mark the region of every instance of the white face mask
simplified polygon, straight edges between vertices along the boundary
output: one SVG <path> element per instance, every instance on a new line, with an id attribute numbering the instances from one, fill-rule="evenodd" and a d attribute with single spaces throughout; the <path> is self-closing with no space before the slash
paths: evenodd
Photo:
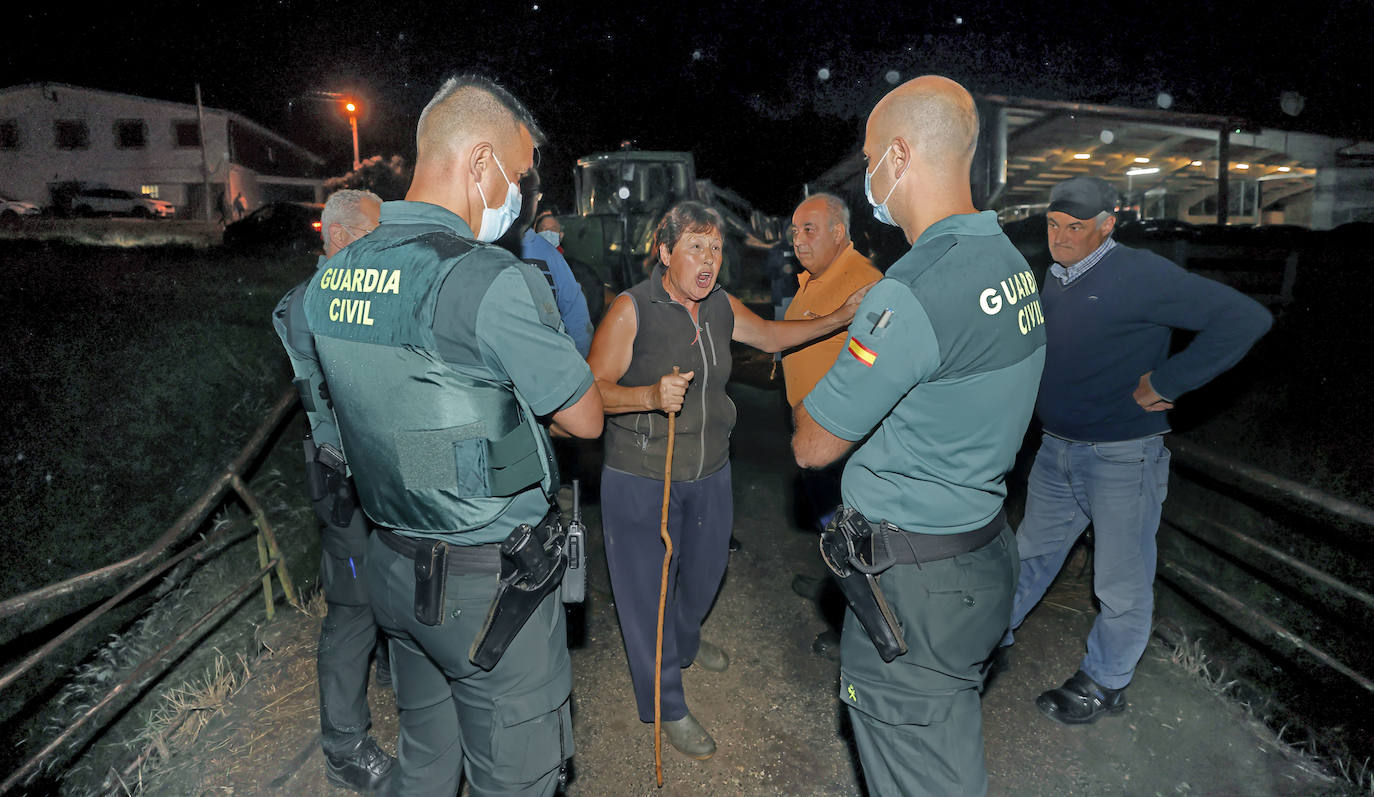
<path id="1" fill-rule="evenodd" d="M 554 230 L 544 230 L 536 233 L 541 237 L 547 241 L 556 248 L 561 245 L 561 237 L 560 233 Z"/>
<path id="2" fill-rule="evenodd" d="M 887 204 L 898 183 L 905 176 L 905 172 L 897 177 L 889 191 L 882 202 L 878 202 L 872 193 L 871 180 L 872 176 L 891 150 L 892 146 L 890 144 L 871 172 L 866 170 L 864 181 L 866 198 L 873 207 L 874 215 L 877 220 L 886 225 L 897 226 L 896 222 L 892 216 Z"/>
<path id="3" fill-rule="evenodd" d="M 492 242 L 499 238 L 508 230 L 520 213 L 522 205 L 522 197 L 517 185 L 509 180 L 498 158 L 493 151 L 493 157 L 508 185 L 508 191 L 502 206 L 495 208 L 487 207 L 487 200 L 479 180 L 477 187 L 483 201 L 483 212 L 480 225 L 476 235 L 477 240 L 484 242 Z"/>

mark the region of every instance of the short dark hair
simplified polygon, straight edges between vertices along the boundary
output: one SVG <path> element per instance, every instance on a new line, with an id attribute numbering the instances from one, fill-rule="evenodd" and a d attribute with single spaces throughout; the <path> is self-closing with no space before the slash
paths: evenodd
<path id="1" fill-rule="evenodd" d="M 665 245 L 671 253 L 680 238 L 685 234 L 691 232 L 699 233 L 714 229 L 724 235 L 725 230 L 723 219 L 719 212 L 700 202 L 688 200 L 680 202 L 672 207 L 664 216 L 658 225 L 655 232 L 654 250 L 657 251 L 659 245 Z"/>
<path id="2" fill-rule="evenodd" d="M 500 108 L 509 113 L 513 122 L 528 129 L 536 147 L 541 146 L 545 143 L 544 135 L 526 106 L 509 91 L 488 77 L 470 73 L 452 76 L 445 81 L 420 114 L 418 129 L 423 130 L 435 109 L 442 107 L 457 93 L 472 89 L 487 95 Z M 441 124 L 446 129 L 458 126 L 466 131 L 471 129 L 476 118 L 488 116 L 490 112 L 489 108 L 482 108 L 480 101 L 470 107 L 464 107 L 461 112 L 448 114 Z"/>

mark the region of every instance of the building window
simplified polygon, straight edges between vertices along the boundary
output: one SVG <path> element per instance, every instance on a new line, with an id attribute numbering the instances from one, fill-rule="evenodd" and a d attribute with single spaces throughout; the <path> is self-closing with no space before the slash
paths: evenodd
<path id="1" fill-rule="evenodd" d="M 0 121 L 0 150 L 15 150 L 20 148 L 20 142 L 18 121 L 12 119 Z"/>
<path id="2" fill-rule="evenodd" d="M 143 195 L 155 199 L 159 198 L 159 185 L 142 185 L 139 192 Z"/>
<path id="3" fill-rule="evenodd" d="M 115 122 L 114 128 L 116 148 L 125 149 L 138 149 L 145 148 L 147 139 L 146 130 L 146 123 L 141 119 L 123 119 Z"/>
<path id="4" fill-rule="evenodd" d="M 59 149 L 72 150 L 89 148 L 89 132 L 86 122 L 79 120 L 56 120 L 54 124 L 55 136 L 55 146 Z"/>
<path id="5" fill-rule="evenodd" d="M 173 122 L 173 137 L 176 146 L 183 148 L 200 146 L 201 142 L 200 131 L 198 122 L 194 120 L 180 120 Z"/>

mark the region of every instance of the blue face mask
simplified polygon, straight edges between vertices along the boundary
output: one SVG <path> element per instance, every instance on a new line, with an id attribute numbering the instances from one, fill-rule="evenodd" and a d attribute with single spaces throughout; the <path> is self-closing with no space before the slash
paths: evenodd
<path id="1" fill-rule="evenodd" d="M 497 208 L 489 208 L 480 181 L 476 184 L 483 201 L 483 212 L 480 225 L 476 237 L 478 241 L 491 242 L 499 238 L 508 230 L 520 213 L 522 206 L 522 197 L 518 187 L 515 183 L 510 182 L 498 158 L 493 151 L 493 157 L 508 185 L 508 192 L 502 205 Z"/>
<path id="2" fill-rule="evenodd" d="M 876 201 L 872 192 L 871 183 L 872 174 L 881 164 L 891 149 L 890 145 L 873 169 L 873 172 L 865 171 L 864 185 L 867 200 L 873 207 L 874 217 L 883 224 L 897 226 L 886 204 L 896 186 L 905 174 L 898 176 L 892 187 L 881 203 Z"/>
<path id="3" fill-rule="evenodd" d="M 561 245 L 561 236 L 559 232 L 552 230 L 545 230 L 537 233 L 537 235 L 541 237 L 556 248 Z"/>

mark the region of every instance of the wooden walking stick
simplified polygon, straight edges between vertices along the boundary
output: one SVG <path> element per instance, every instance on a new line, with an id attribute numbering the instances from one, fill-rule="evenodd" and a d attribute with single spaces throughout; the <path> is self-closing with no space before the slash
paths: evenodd
<path id="1" fill-rule="evenodd" d="M 673 548 L 668 529 L 668 516 L 675 431 L 675 412 L 669 412 L 667 446 L 665 461 L 664 492 L 661 515 L 660 536 L 665 548 L 661 574 L 661 583 L 657 617 L 654 698 L 654 746 L 657 786 L 661 788 L 663 784 L 661 753 L 661 704 L 663 637 L 663 630 L 669 569 Z M 673 371 L 676 376 L 681 370 L 675 365 Z"/>

